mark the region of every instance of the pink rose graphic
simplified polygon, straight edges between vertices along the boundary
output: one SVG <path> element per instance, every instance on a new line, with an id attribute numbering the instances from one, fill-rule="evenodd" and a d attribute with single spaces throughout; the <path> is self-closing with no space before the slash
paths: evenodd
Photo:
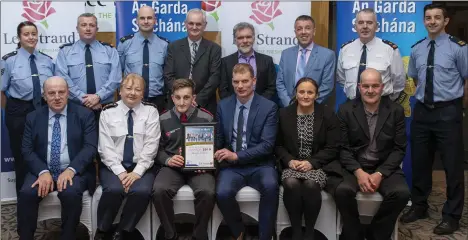
<path id="1" fill-rule="evenodd" d="M 281 11 L 278 7 L 280 3 L 279 1 L 265 1 L 257 0 L 251 4 L 253 14 L 249 18 L 253 19 L 256 23 L 261 24 L 267 23 L 268 27 L 269 25 L 272 30 L 274 30 L 274 26 L 272 20 L 283 13 Z"/>
<path id="2" fill-rule="evenodd" d="M 48 28 L 48 24 L 46 18 L 57 11 L 52 7 L 51 6 L 52 2 L 48 1 L 23 1 L 23 7 L 24 13 L 21 15 L 29 21 L 34 22 L 39 22 L 44 25 L 45 28 Z"/>
<path id="3" fill-rule="evenodd" d="M 201 5 L 202 9 L 211 15 L 217 22 L 219 19 L 219 18 L 217 14 L 217 7 L 218 9 L 221 5 L 221 1 L 219 0 L 215 0 L 217 1 L 202 1 Z"/>

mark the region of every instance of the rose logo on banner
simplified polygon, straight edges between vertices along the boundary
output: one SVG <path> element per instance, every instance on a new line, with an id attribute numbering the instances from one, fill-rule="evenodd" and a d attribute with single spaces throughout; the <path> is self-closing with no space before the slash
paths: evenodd
<path id="1" fill-rule="evenodd" d="M 52 7 L 51 6 L 52 2 L 48 1 L 23 1 L 23 8 L 24 12 L 21 16 L 32 22 L 40 22 L 46 29 L 48 28 L 48 24 L 46 18 L 57 11 Z"/>
<path id="2" fill-rule="evenodd" d="M 257 0 L 251 4 L 253 14 L 249 17 L 252 19 L 258 24 L 262 24 L 266 23 L 272 30 L 274 30 L 273 19 L 282 14 L 282 12 L 279 8 L 280 1 L 263 1 Z"/>
<path id="3" fill-rule="evenodd" d="M 216 23 L 219 19 L 219 17 L 217 13 L 217 7 L 218 9 L 221 5 L 221 1 L 219 0 L 215 1 L 202 1 L 201 4 L 201 8 L 212 16 L 216 21 Z"/>

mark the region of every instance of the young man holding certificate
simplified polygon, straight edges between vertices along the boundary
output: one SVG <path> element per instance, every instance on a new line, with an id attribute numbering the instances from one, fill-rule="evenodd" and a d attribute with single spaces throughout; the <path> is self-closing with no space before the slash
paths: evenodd
<path id="1" fill-rule="evenodd" d="M 208 225 L 215 203 L 215 180 L 212 173 L 205 171 L 201 171 L 183 172 L 182 169 L 185 164 L 185 160 L 181 153 L 185 143 L 184 128 L 183 123 L 205 123 L 212 122 L 213 116 L 206 110 L 202 108 L 197 108 L 192 105 L 195 99 L 195 85 L 192 80 L 182 79 L 174 80 L 172 87 L 172 99 L 175 106 L 170 110 L 165 112 L 160 116 L 161 134 L 160 144 L 156 162 L 163 166 L 156 177 L 153 188 L 154 193 L 153 198 L 153 202 L 157 213 L 162 225 L 165 230 L 165 239 L 177 239 L 178 236 L 175 230 L 174 215 L 172 198 L 176 195 L 179 189 L 187 183 L 192 189 L 195 196 L 195 214 L 196 220 L 193 233 L 193 239 L 207 239 L 207 233 Z M 193 134 L 188 134 L 186 139 L 193 138 Z"/>

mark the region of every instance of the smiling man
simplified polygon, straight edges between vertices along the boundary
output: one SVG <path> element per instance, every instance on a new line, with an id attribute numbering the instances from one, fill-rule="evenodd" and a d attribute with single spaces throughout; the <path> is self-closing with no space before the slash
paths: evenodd
<path id="1" fill-rule="evenodd" d="M 372 68 L 378 70 L 381 74 L 384 85 L 383 96 L 388 96 L 393 100 L 397 100 L 398 96 L 404 89 L 406 81 L 406 76 L 402 59 L 399 51 L 397 45 L 389 41 L 381 39 L 375 36 L 378 26 L 376 13 L 369 7 L 358 12 L 356 16 L 356 21 L 354 26 L 359 38 L 348 42 L 342 45 L 339 55 L 336 80 L 342 86 L 348 99 L 353 99 L 360 96 L 358 85 L 360 74 L 367 68 Z"/>

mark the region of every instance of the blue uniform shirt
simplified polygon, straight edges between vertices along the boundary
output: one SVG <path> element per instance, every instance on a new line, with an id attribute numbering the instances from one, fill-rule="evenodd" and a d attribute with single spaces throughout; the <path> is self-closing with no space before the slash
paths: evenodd
<path id="1" fill-rule="evenodd" d="M 115 92 L 119 87 L 122 78 L 119 58 L 117 50 L 108 44 L 103 44 L 95 40 L 90 45 L 90 49 L 92 56 L 96 90 L 96 94 L 100 97 L 102 104 L 113 102 L 113 97 Z M 82 97 L 87 94 L 87 84 L 85 60 L 85 43 L 80 40 L 72 44 L 66 44 L 62 46 L 57 56 L 55 74 L 64 78 L 68 82 L 70 93 L 70 99 L 82 103 Z"/>
<path id="2" fill-rule="evenodd" d="M 462 97 L 464 93 L 463 87 L 465 79 L 468 79 L 468 48 L 465 42 L 459 40 L 445 33 L 440 35 L 435 39 L 434 68 L 434 76 L 433 80 L 434 88 L 434 102 L 449 101 Z M 430 48 L 430 43 L 431 39 L 426 38 L 413 45 L 409 62 L 408 71 L 408 75 L 417 80 L 417 87 L 415 96 L 417 100 L 424 102 L 424 95 L 426 83 L 426 77 L 427 61 Z"/>
<path id="3" fill-rule="evenodd" d="M 160 38 L 156 34 L 152 34 L 150 38 L 148 38 L 149 60 L 149 97 L 155 97 L 163 94 L 164 83 L 163 76 L 163 70 L 165 58 L 167 54 L 167 49 L 168 43 Z M 120 39 L 121 42 L 117 48 L 119 55 L 122 68 L 124 75 L 128 75 L 130 73 L 136 73 L 142 76 L 144 42 L 145 38 L 138 32 L 134 34 L 124 37 Z"/>
<path id="4" fill-rule="evenodd" d="M 233 149 L 233 152 L 237 152 L 236 146 L 237 142 L 237 134 L 239 134 L 239 130 L 237 129 L 239 113 L 240 113 L 240 106 L 244 105 L 245 109 L 243 110 L 244 118 L 244 123 L 243 128 L 241 133 L 242 135 L 242 148 L 244 149 L 239 150 L 239 151 L 247 149 L 246 132 L 249 113 L 253 99 L 253 97 L 249 100 L 244 104 L 242 104 L 237 98 L 236 101 L 236 105 L 234 117 L 233 132 L 231 141 L 231 145 Z"/>
<path id="5" fill-rule="evenodd" d="M 30 58 L 31 54 L 23 48 L 18 49 L 18 50 L 8 54 L 3 57 L 0 64 L 2 84 L 2 90 L 8 93 L 11 97 L 23 100 L 28 101 L 33 99 L 33 84 L 30 63 Z M 51 57 L 36 50 L 32 53 L 35 57 L 35 61 L 39 76 L 41 87 L 41 92 L 43 91 L 42 87 L 45 80 L 53 76 L 54 68 L 53 61 Z"/>

